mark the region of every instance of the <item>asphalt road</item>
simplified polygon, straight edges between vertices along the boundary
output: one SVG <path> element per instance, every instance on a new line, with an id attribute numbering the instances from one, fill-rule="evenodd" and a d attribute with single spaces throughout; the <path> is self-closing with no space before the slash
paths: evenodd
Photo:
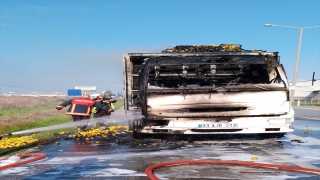
<path id="1" fill-rule="evenodd" d="M 162 140 L 156 139 L 151 139 L 135 141 L 134 143 L 124 144 L 111 143 L 103 145 L 89 144 L 83 144 L 71 139 L 65 140 L 61 140 L 59 145 L 52 143 L 37 150 L 47 154 L 47 158 L 39 161 L 0 171 L 0 180 L 40 180 L 44 179 L 57 180 L 74 179 L 87 180 L 92 179 L 141 180 L 148 179 L 144 171 L 148 167 L 159 163 L 186 160 L 190 159 L 197 160 L 227 160 L 276 164 L 316 169 L 320 169 L 320 120 L 319 109 L 303 108 L 294 108 L 296 112 L 296 118 L 292 125 L 296 131 L 287 134 L 281 138 L 262 139 L 258 137 L 248 137 L 200 140 L 192 142 L 178 141 L 171 139 Z M 289 171 L 283 171 L 274 169 L 254 168 L 238 166 L 204 165 L 183 165 L 163 168 L 158 169 L 154 171 L 155 175 L 161 179 L 259 179 L 263 180 L 275 179 L 279 180 L 286 179 L 320 179 L 320 176 L 312 174 Z M 126 122 L 133 115 L 125 115 L 124 111 L 121 109 L 115 112 L 113 117 L 107 121 L 119 124 Z"/>
<path id="2" fill-rule="evenodd" d="M 308 120 L 320 120 L 320 108 L 318 107 L 294 107 L 295 117 L 295 119 Z"/>

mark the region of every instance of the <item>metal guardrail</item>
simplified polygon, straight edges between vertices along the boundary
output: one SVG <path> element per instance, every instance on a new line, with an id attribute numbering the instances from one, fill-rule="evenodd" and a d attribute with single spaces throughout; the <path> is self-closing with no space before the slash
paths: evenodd
<path id="1" fill-rule="evenodd" d="M 307 100 L 294 100 L 294 102 L 292 102 L 298 106 L 302 104 L 318 105 L 320 105 L 320 99 L 311 99 Z"/>

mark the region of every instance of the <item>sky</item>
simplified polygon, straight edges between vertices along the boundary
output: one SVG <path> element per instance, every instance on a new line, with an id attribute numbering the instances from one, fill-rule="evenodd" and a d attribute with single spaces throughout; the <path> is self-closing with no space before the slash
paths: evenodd
<path id="1" fill-rule="evenodd" d="M 98 92 L 108 90 L 117 93 L 123 93 L 123 55 L 127 53 L 141 53 L 160 52 L 166 48 L 181 45 L 237 44 L 241 44 L 243 49 L 255 49 L 278 52 L 287 74 L 288 80 L 292 82 L 299 38 L 299 28 L 320 26 L 320 0 L 314 0 L 184 0 L 141 0 L 137 1 L 129 0 L 56 0 L 52 1 L 34 0 L 0 0 L 0 93 L 16 92 L 21 93 L 53 93 L 62 92 L 66 93 L 68 89 L 73 89 L 77 86 L 95 86 Z M 302 41 L 297 76 L 297 81 L 311 80 L 314 71 L 316 79 L 320 79 L 320 28 L 303 29 Z M 263 24 L 273 24 L 298 28 L 267 27 Z"/>

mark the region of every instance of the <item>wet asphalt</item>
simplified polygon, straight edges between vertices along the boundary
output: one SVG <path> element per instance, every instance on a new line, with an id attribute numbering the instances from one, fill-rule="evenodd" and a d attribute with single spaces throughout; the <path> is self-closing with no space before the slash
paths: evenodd
<path id="1" fill-rule="evenodd" d="M 47 153 L 47 158 L 39 161 L 0 171 L 0 179 L 22 179 L 27 180 L 50 179 L 54 180 L 67 179 L 121 179 L 140 180 L 149 179 L 144 172 L 147 167 L 160 163 L 185 160 L 224 160 L 243 161 L 257 163 L 268 163 L 309 168 L 320 169 L 320 121 L 312 119 L 296 119 L 292 125 L 296 131 L 287 134 L 281 138 L 274 138 L 262 139 L 256 136 L 240 137 L 212 137 L 198 138 L 193 141 L 171 138 L 161 138 L 155 137 L 142 140 L 135 140 L 126 135 L 103 144 L 87 143 L 73 139 L 63 138 L 59 140 L 59 145 L 53 143 L 33 150 L 40 152 Z M 320 179 L 320 175 L 290 171 L 285 171 L 272 169 L 254 168 L 239 166 L 211 165 L 182 165 L 178 166 L 164 167 L 154 170 L 155 175 L 161 179 Z M 124 124 L 134 115 L 126 114 L 122 108 L 113 113 L 113 117 L 103 121 L 113 124 Z M 313 113 L 306 112 L 306 116 Z M 317 114 L 319 111 L 311 111 Z"/>

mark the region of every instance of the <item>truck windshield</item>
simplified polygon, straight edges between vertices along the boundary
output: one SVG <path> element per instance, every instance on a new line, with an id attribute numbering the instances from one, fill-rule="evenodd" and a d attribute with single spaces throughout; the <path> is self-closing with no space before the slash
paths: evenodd
<path id="1" fill-rule="evenodd" d="M 285 85 L 282 81 L 277 72 L 274 68 L 268 68 L 264 65 L 248 64 L 249 65 L 227 64 L 209 64 L 193 65 L 184 64 L 180 65 L 157 65 L 149 68 L 148 75 L 148 86 L 158 87 L 163 88 L 188 88 L 223 87 L 242 86 L 242 88 L 253 88 L 267 90 L 266 85 L 272 85 L 275 87 L 285 87 Z"/>

